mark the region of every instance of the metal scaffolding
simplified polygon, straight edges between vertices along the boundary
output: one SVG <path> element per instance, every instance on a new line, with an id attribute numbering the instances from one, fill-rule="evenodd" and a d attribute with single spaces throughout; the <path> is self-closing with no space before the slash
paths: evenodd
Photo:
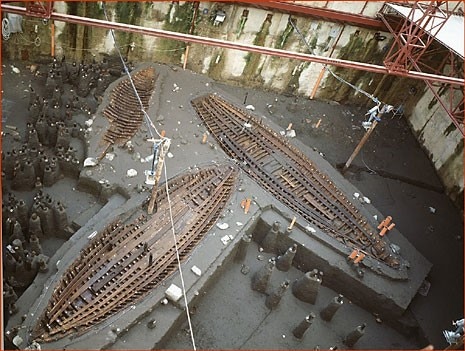
<path id="1" fill-rule="evenodd" d="M 385 67 L 392 73 L 408 72 L 413 70 L 463 79 L 463 38 L 453 38 L 458 45 L 446 42 L 440 38 L 452 37 L 458 33 L 449 33 L 454 16 L 461 20 L 463 34 L 463 16 L 456 16 L 455 13 L 460 3 L 456 3 L 453 9 L 447 1 L 431 1 L 427 3 L 416 2 L 411 4 L 393 4 L 385 3 L 378 14 L 379 17 L 394 37 L 394 42 L 384 60 Z M 462 87 L 454 84 L 443 83 L 439 84 L 426 80 L 425 83 L 429 88 L 436 99 L 445 110 L 455 126 L 464 134 L 464 92 Z"/>
<path id="2" fill-rule="evenodd" d="M 25 3 L 26 8 L 26 12 L 28 16 L 39 17 L 45 19 L 49 19 L 52 13 L 53 5 L 53 1 L 29 1 Z"/>

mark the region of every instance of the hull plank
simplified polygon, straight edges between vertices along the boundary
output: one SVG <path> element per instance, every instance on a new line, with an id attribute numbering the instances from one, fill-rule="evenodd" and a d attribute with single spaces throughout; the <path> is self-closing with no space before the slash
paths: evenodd
<path id="1" fill-rule="evenodd" d="M 195 99 L 191 102 L 197 113 L 226 153 L 238 162 L 241 168 L 277 199 L 324 232 L 351 248 L 363 250 L 367 255 L 393 269 L 400 269 L 404 267 L 402 257 L 393 253 L 386 238 L 379 235 L 376 230 L 326 174 L 320 171 L 312 161 L 284 138 L 266 126 L 258 119 L 246 111 L 235 106 L 216 95 L 207 95 Z"/>
<path id="2" fill-rule="evenodd" d="M 177 270 L 177 260 L 172 226 L 174 226 L 180 258 L 184 261 L 217 220 L 229 200 L 234 188 L 238 171 L 233 165 L 209 167 L 176 177 L 168 182 L 170 209 L 167 196 L 164 186 L 158 190 L 158 208 L 156 213 L 151 216 L 146 215 L 146 203 L 131 213 L 111 223 L 91 240 L 86 247 L 82 249 L 80 255 L 70 266 L 57 284 L 45 310 L 34 329 L 32 334 L 34 339 L 45 342 L 53 341 L 73 333 L 82 334 L 92 327 L 135 303 L 146 296 L 167 277 Z"/>
<path id="3" fill-rule="evenodd" d="M 138 98 L 135 94 L 129 78 L 125 78 L 114 89 L 111 94 L 110 101 L 103 111 L 103 115 L 108 119 L 110 125 L 103 137 L 103 142 L 110 145 L 117 143 L 122 144 L 132 138 L 142 124 L 144 118 Z M 149 101 L 155 87 L 155 71 L 153 67 L 136 72 L 131 76 L 139 96 L 144 109 L 148 109 Z"/>

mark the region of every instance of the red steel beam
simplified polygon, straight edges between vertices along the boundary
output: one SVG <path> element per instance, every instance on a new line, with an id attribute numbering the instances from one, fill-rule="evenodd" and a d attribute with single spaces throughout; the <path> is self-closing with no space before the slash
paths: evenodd
<path id="1" fill-rule="evenodd" d="M 250 6 L 256 6 L 267 9 L 279 10 L 287 13 L 291 13 L 324 19 L 328 21 L 334 21 L 352 24 L 360 27 L 385 31 L 386 29 L 383 22 L 376 18 L 372 18 L 359 14 L 354 14 L 348 13 L 326 8 L 319 8 L 302 5 L 289 1 L 267 1 L 259 2 L 252 0 L 242 0 L 238 3 L 244 3 Z"/>
<path id="2" fill-rule="evenodd" d="M 52 20 L 84 25 L 94 26 L 99 28 L 119 30 L 144 35 L 146 35 L 198 44 L 206 45 L 256 53 L 323 64 L 352 69 L 356 69 L 374 73 L 385 74 L 389 74 L 416 79 L 465 86 L 464 79 L 450 77 L 415 71 L 399 72 L 391 72 L 386 67 L 377 65 L 314 55 L 294 52 L 278 49 L 260 46 L 198 36 L 194 35 L 151 28 L 97 19 L 89 18 L 54 12 L 50 18 Z M 26 8 L 2 4 L 1 9 L 6 12 L 14 13 L 26 16 Z"/>
<path id="3" fill-rule="evenodd" d="M 452 86 L 449 86 L 450 101 L 448 106 L 443 100 L 439 93 L 435 90 L 431 81 L 425 80 L 425 83 L 428 87 L 436 99 L 447 113 L 452 122 L 461 133 L 465 136 L 465 131 L 462 120 L 457 119 L 456 114 L 461 112 L 460 108 L 454 107 L 452 103 L 454 91 Z M 416 69 L 416 70 L 421 71 L 420 67 L 417 61 L 419 58 L 413 58 L 411 52 L 406 46 L 407 45 L 401 42 L 399 33 L 392 28 L 387 18 L 382 13 L 380 16 L 388 29 L 394 37 L 395 41 L 392 45 L 390 52 L 397 44 L 399 48 L 399 55 L 404 55 L 404 59 Z M 415 35 L 419 35 L 417 34 L 424 29 L 420 28 L 416 28 L 416 23 L 408 23 L 409 18 L 405 18 L 403 28 L 408 29 L 413 32 L 416 30 Z M 448 54 L 451 55 L 451 60 L 453 63 L 454 54 L 450 49 Z M 461 102 L 463 102 L 463 89 L 459 89 L 462 95 Z M 399 69 L 398 66 L 394 66 L 393 69 Z M 453 68 L 452 74 L 456 73 Z M 406 68 L 406 61 L 404 66 Z M 405 32 L 409 32 L 406 29 Z"/>

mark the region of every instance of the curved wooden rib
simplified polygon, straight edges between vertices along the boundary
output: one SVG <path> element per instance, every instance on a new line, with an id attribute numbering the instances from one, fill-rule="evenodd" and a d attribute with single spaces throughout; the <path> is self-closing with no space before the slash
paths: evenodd
<path id="1" fill-rule="evenodd" d="M 103 141 L 109 144 L 119 143 L 123 143 L 132 138 L 140 127 L 144 118 L 144 114 L 142 113 L 140 104 L 135 94 L 129 78 L 125 78 L 114 89 L 111 94 L 109 103 L 103 111 L 103 115 L 109 120 L 110 125 L 103 137 Z M 155 69 L 153 67 L 135 72 L 131 76 L 145 111 L 148 107 L 149 101 L 155 87 Z"/>

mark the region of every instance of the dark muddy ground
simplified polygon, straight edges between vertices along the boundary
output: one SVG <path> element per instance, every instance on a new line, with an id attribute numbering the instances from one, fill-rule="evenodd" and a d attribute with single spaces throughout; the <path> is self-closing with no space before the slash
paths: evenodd
<path id="1" fill-rule="evenodd" d="M 450 321 L 463 318 L 463 250 L 461 214 L 441 190 L 441 183 L 428 159 L 411 133 L 405 119 L 396 117 L 383 119 L 345 176 L 371 200 L 373 205 L 383 214 L 392 216 L 399 231 L 434 265 L 427 280 L 432 284 L 427 296 L 417 294 L 409 309 L 415 317 L 429 341 L 437 348 L 444 348 L 447 344 L 442 335 L 442 329 L 452 329 Z M 249 288 L 249 276 L 242 275 L 238 267 L 233 265 L 226 268 L 217 281 L 195 307 L 193 318 L 194 334 L 199 348 L 287 349 L 292 348 L 328 348 L 337 344 L 341 347 L 340 340 L 347 329 L 365 321 L 369 323 L 367 334 L 356 347 L 361 348 L 405 349 L 426 346 L 405 338 L 382 323 L 376 323 L 370 313 L 350 304 L 332 325 L 316 324 L 302 343 L 292 339 L 288 330 L 306 314 L 305 307 L 290 301 L 290 294 L 286 295 L 275 316 L 266 314 L 262 299 Z M 207 82 L 211 91 L 219 91 L 255 107 L 255 112 L 274 122 L 284 129 L 291 123 L 298 139 L 310 147 L 318 150 L 334 168 L 345 162 L 364 133 L 361 124 L 367 109 L 280 95 L 274 93 L 229 86 L 189 72 L 164 66 L 159 68 L 170 78 L 161 87 L 165 94 L 173 90 L 172 80 L 193 96 L 204 89 Z M 12 72 L 11 63 L 4 62 L 2 69 L 2 131 L 8 125 L 16 126 L 21 133 L 26 129 L 28 98 L 27 88 L 30 82 L 39 87 L 41 83 L 26 69 L 27 63 L 14 63 L 21 73 Z M 76 180 L 65 178 L 46 190 L 52 197 L 63 201 L 71 220 L 78 218 L 91 207 L 101 208 L 95 196 L 76 190 Z M 192 348 L 185 325 L 162 346 L 169 348 Z M 164 109 L 175 116 L 181 105 L 187 105 L 186 94 L 171 94 L 170 102 L 159 100 L 174 107 Z M 49 238 L 42 243 L 45 254 L 51 256 L 64 239 Z M 10 135 L 3 135 L 2 140 L 3 152 L 21 144 Z M 249 252 L 250 266 L 257 265 L 257 247 L 251 247 Z M 30 200 L 35 192 L 16 192 L 16 196 Z M 334 292 L 323 289 L 321 303 L 333 296 Z M 178 133 L 178 143 L 183 137 L 181 126 L 179 131 L 173 131 L 174 136 Z M 83 122 L 86 116 L 76 117 Z M 289 273 L 296 276 L 297 270 Z M 125 343 L 117 346 L 124 349 Z M 281 342 L 276 342 L 276 334 Z"/>

